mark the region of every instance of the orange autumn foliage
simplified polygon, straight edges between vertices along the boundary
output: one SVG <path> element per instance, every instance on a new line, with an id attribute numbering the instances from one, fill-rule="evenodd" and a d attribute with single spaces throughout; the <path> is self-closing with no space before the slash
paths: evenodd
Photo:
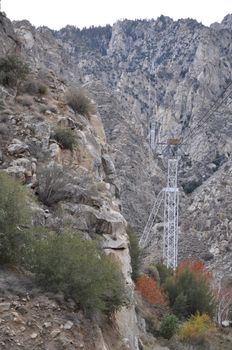
<path id="1" fill-rule="evenodd" d="M 199 261 L 196 261 L 188 259 L 181 262 L 178 267 L 176 274 L 178 275 L 182 273 L 183 271 L 187 269 L 191 271 L 195 274 L 195 276 L 205 280 L 209 282 L 212 278 L 212 273 L 206 270 L 203 262 Z"/>
<path id="2" fill-rule="evenodd" d="M 162 289 L 157 286 L 156 281 L 152 278 L 145 275 L 141 275 L 137 280 L 136 285 L 136 289 L 147 302 L 153 305 L 166 305 L 167 303 L 166 298 Z"/>

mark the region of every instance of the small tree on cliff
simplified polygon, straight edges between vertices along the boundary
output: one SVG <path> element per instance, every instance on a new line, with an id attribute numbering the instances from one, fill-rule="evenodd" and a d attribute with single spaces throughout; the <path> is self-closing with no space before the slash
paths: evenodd
<path id="1" fill-rule="evenodd" d="M 131 258 L 132 274 L 132 278 L 135 282 L 136 281 L 139 275 L 139 270 L 141 257 L 141 253 L 139 245 L 138 239 L 134 230 L 132 227 L 133 226 L 128 225 L 127 228 L 127 232 L 129 239 L 129 249 Z"/>

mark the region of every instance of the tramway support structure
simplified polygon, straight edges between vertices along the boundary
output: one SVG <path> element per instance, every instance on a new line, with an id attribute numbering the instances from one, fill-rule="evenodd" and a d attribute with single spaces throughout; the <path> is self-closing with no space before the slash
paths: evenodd
<path id="1" fill-rule="evenodd" d="M 152 234 L 152 229 L 153 227 L 160 208 L 163 202 L 164 198 L 164 192 L 162 189 L 158 195 L 155 202 L 150 214 L 147 222 L 142 235 L 140 239 L 139 244 L 141 248 L 145 248 L 150 242 Z"/>
<path id="2" fill-rule="evenodd" d="M 178 165 L 180 157 L 180 152 L 182 145 L 180 139 L 174 138 L 169 139 L 166 143 L 157 142 L 157 138 L 155 138 L 155 152 L 167 160 L 168 164 L 167 184 L 158 195 L 154 205 L 150 214 L 139 243 L 141 248 L 146 248 L 151 243 L 153 234 L 154 234 L 153 229 L 159 211 L 163 206 L 163 221 L 164 225 L 163 242 L 163 261 L 166 266 L 175 270 L 178 263 L 178 228 L 179 206 L 178 174 Z"/>
<path id="3" fill-rule="evenodd" d="M 178 158 L 174 158 L 172 159 L 168 159 L 168 171 L 167 186 L 164 190 L 164 226 L 163 249 L 163 261 L 166 266 L 171 268 L 175 270 L 177 266 L 178 250 L 178 232 L 179 198 L 179 191 L 177 185 L 178 163 Z"/>

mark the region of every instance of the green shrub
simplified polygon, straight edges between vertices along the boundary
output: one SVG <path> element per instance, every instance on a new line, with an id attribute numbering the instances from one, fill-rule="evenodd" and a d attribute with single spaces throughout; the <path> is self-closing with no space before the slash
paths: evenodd
<path id="1" fill-rule="evenodd" d="M 29 68 L 27 64 L 23 62 L 21 58 L 17 55 L 11 54 L 0 58 L 0 84 L 1 84 L 5 86 L 13 87 L 17 86 L 18 81 L 22 81 L 25 80 L 29 72 Z"/>
<path id="2" fill-rule="evenodd" d="M 161 323 L 160 330 L 160 334 L 163 338 L 168 339 L 169 339 L 176 333 L 178 326 L 178 321 L 175 315 L 170 314 L 163 318 Z"/>
<path id="3" fill-rule="evenodd" d="M 155 264 L 150 264 L 149 266 L 145 267 L 144 272 L 147 275 L 156 281 L 158 287 L 160 287 L 160 279 L 158 270 Z"/>
<path id="4" fill-rule="evenodd" d="M 31 249 L 27 251 L 26 267 L 35 274 L 37 283 L 44 288 L 53 292 L 63 292 L 66 297 L 70 297 L 79 305 L 87 310 L 99 310 L 108 313 L 114 312 L 122 305 L 125 299 L 124 281 L 122 274 L 114 261 L 99 250 L 93 241 L 81 240 L 77 233 L 64 232 L 58 236 L 54 234 L 50 233 L 46 238 L 36 239 Z"/>
<path id="5" fill-rule="evenodd" d="M 72 151 L 75 144 L 75 136 L 73 131 L 67 128 L 59 128 L 55 130 L 54 138 L 59 144 L 63 149 L 67 149 Z"/>
<path id="6" fill-rule="evenodd" d="M 129 239 L 129 249 L 131 258 L 132 274 L 132 278 L 135 282 L 139 275 L 139 270 L 141 258 L 141 253 L 137 236 L 132 226 L 128 225 L 127 228 L 127 232 Z"/>
<path id="7" fill-rule="evenodd" d="M 86 92 L 82 89 L 71 89 L 66 93 L 65 97 L 67 104 L 72 108 L 74 112 L 85 116 L 89 118 L 91 114 L 96 114 L 96 107 L 92 100 L 88 97 Z"/>
<path id="8" fill-rule="evenodd" d="M 182 291 L 181 293 L 176 296 L 178 297 L 176 297 L 172 308 L 175 315 L 176 315 L 181 319 L 185 317 L 187 313 L 186 311 L 188 307 L 187 304 L 187 297 Z"/>
<path id="9" fill-rule="evenodd" d="M 20 251 L 25 242 L 25 232 L 21 226 L 25 225 L 28 221 L 29 215 L 29 210 L 26 199 L 26 194 L 23 188 L 19 183 L 4 172 L 0 170 L 0 263 L 15 263 L 20 253 Z"/>
<path id="10" fill-rule="evenodd" d="M 173 273 L 172 269 L 167 267 L 167 266 L 162 263 L 157 263 L 156 266 L 157 269 L 159 274 L 160 282 L 161 287 L 169 277 L 172 276 Z"/>
<path id="11" fill-rule="evenodd" d="M 213 314 L 215 308 L 213 295 L 210 289 L 210 286 L 207 280 L 202 277 L 198 276 L 192 271 L 187 268 L 182 271 L 174 276 L 167 279 L 166 283 L 164 285 L 164 289 L 169 299 L 170 305 L 173 311 L 178 317 L 183 318 L 196 314 L 197 312 L 204 313 L 211 315 Z"/>

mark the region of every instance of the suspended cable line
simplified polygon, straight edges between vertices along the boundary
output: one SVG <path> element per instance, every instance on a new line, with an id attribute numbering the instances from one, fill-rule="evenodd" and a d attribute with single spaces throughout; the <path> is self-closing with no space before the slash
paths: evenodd
<path id="1" fill-rule="evenodd" d="M 182 140 L 182 143 L 184 143 L 186 139 L 188 139 L 195 134 L 195 132 L 201 128 L 214 114 L 225 102 L 228 98 L 232 97 L 232 91 L 231 91 L 228 89 L 232 86 L 232 79 L 230 82 L 224 90 L 219 96 L 213 104 L 203 115 L 194 127 L 190 128 L 188 132 L 184 137 Z M 226 95 L 226 93 L 229 90 L 229 91 Z"/>

